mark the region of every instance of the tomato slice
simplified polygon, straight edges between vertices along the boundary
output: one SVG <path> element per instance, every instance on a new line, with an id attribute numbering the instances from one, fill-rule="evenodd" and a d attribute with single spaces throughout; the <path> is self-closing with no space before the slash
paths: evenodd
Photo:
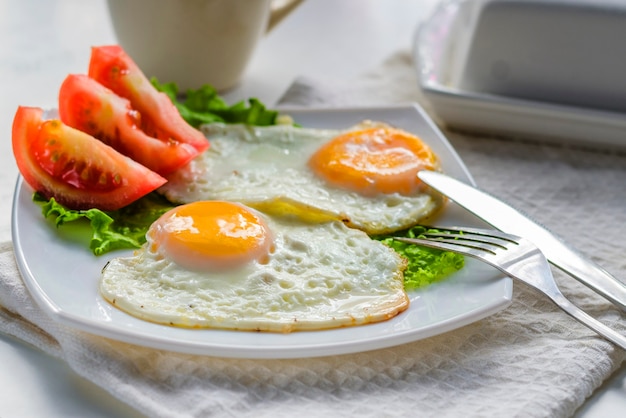
<path id="1" fill-rule="evenodd" d="M 157 90 L 125 51 L 118 45 L 93 47 L 89 67 L 88 75 L 121 96 L 130 100 L 132 107 L 140 112 L 144 118 L 150 119 L 145 123 L 153 126 L 153 132 L 145 131 L 151 135 L 162 139 L 188 143 L 201 152 L 209 148 L 209 143 L 203 134 L 185 121 L 167 95 Z"/>
<path id="2" fill-rule="evenodd" d="M 58 119 L 43 120 L 43 109 L 19 106 L 14 118 L 12 132 L 12 142 L 13 152 L 19 169 L 26 182 L 34 189 L 48 198 L 54 197 L 59 203 L 71 209 L 85 209 L 96 208 L 109 211 L 118 209 L 127 205 L 159 187 L 167 181 L 163 177 L 118 152 L 111 147 L 97 140 L 88 134 L 65 125 Z"/>
<path id="3" fill-rule="evenodd" d="M 183 166 L 200 153 L 191 145 L 171 140 L 158 139 L 147 135 L 143 130 L 142 114 L 132 108 L 128 100 L 119 96 L 93 79 L 85 75 L 71 74 L 62 83 L 59 94 L 59 113 L 61 121 L 66 124 L 89 134 L 111 146 L 120 152 L 161 175 L 165 175 Z"/>

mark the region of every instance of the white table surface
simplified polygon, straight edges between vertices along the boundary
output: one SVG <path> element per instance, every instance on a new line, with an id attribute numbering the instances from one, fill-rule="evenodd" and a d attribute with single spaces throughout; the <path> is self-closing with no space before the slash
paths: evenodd
<path id="1" fill-rule="evenodd" d="M 352 77 L 375 67 L 396 50 L 410 48 L 415 30 L 420 20 L 427 16 L 438 0 L 308 0 L 263 39 L 249 67 L 244 82 L 225 96 L 230 102 L 253 96 L 272 106 L 297 75 L 306 75 L 316 77 Z M 54 108 L 59 87 L 66 74 L 86 71 L 91 46 L 116 43 L 105 2 L 100 0 L 0 0 L 0 132 L 6 137 L 0 143 L 0 241 L 10 240 L 10 222 L 13 185 L 18 172 L 12 156 L 10 137 L 12 119 L 18 104 Z M 99 388 L 76 375 L 63 363 L 9 337 L 0 334 L 0 417 L 136 417 L 140 415 Z M 626 367 L 622 367 L 578 411 L 577 416 L 586 418 L 619 417 L 626 411 Z"/>

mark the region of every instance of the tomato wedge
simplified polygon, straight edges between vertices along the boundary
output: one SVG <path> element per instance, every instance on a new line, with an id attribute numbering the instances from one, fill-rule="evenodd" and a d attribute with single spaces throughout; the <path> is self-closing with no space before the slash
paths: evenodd
<path id="1" fill-rule="evenodd" d="M 143 131 L 142 114 L 132 108 L 128 100 L 119 96 L 93 79 L 85 75 L 69 74 L 61 85 L 59 96 L 59 113 L 61 121 L 66 124 L 89 134 L 111 146 L 118 151 L 162 175 L 168 174 L 184 165 L 200 153 L 191 145 L 171 140 L 164 140 L 155 138 L 148 135 Z"/>
<path id="2" fill-rule="evenodd" d="M 71 209 L 85 209 L 96 208 L 107 211 L 116 210 L 127 205 L 157 188 L 166 182 L 164 178 L 85 133 L 65 125 L 58 119 L 44 120 L 42 108 L 20 106 L 14 118 L 12 132 L 12 142 L 13 152 L 19 169 L 26 182 L 34 189 L 48 198 L 54 197 L 59 203 Z"/>
<path id="3" fill-rule="evenodd" d="M 147 134 L 166 140 L 188 143 L 201 152 L 209 148 L 209 143 L 203 134 L 185 121 L 167 95 L 158 91 L 135 63 L 119 45 L 92 47 L 88 75 L 119 95 L 130 100 L 132 107 L 140 112 L 144 118 L 148 119 L 144 125 L 152 125 L 152 130 L 145 129 Z"/>

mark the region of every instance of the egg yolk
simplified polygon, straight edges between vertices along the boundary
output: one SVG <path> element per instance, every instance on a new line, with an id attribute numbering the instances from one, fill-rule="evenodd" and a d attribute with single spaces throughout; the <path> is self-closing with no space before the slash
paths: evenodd
<path id="1" fill-rule="evenodd" d="M 309 160 L 309 167 L 321 178 L 335 186 L 355 191 L 366 196 L 396 193 L 411 195 L 419 191 L 424 186 L 417 176 L 419 170 L 435 170 L 437 166 L 437 159 L 431 148 L 415 136 L 399 129 L 375 127 L 346 133 L 334 138 L 316 151 Z"/>
<path id="2" fill-rule="evenodd" d="M 167 212 L 152 225 L 147 235 L 152 250 L 190 270 L 221 270 L 236 267 L 254 260 L 263 262 L 273 248 L 273 237 L 266 223 L 257 212 L 238 203 L 219 201 L 202 201 L 179 206 Z"/>

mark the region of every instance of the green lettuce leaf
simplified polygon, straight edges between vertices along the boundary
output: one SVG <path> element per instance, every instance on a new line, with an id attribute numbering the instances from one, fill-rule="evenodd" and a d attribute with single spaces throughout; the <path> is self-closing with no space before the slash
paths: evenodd
<path id="1" fill-rule="evenodd" d="M 162 84 L 154 77 L 150 80 L 156 89 L 168 95 L 179 111 L 182 117 L 192 126 L 198 127 L 202 124 L 215 122 L 230 123 L 240 123 L 259 126 L 267 126 L 276 124 L 279 115 L 278 111 L 266 109 L 265 105 L 255 98 L 249 99 L 247 103 L 242 101 L 229 106 L 211 85 L 205 85 L 195 90 L 189 89 L 183 97 L 179 96 L 178 86 L 174 83 L 166 83 Z"/>
<path id="2" fill-rule="evenodd" d="M 394 239 L 390 235 L 373 236 L 373 238 L 381 241 L 392 248 L 398 253 L 407 259 L 407 267 L 404 273 L 404 284 L 406 290 L 418 289 L 442 280 L 464 267 L 465 260 L 463 256 L 456 253 L 405 243 Z M 416 226 L 406 230 L 397 232 L 393 234 L 394 236 L 411 238 L 416 238 L 428 231 L 436 232 L 436 229 L 431 229 L 421 226 Z"/>
<path id="3" fill-rule="evenodd" d="M 54 222 L 57 228 L 69 223 L 75 223 L 88 221 L 91 227 L 90 248 L 94 255 L 101 255 L 114 250 L 139 248 L 142 244 L 146 242 L 145 235 L 150 225 L 163 214 L 174 206 L 156 193 L 152 193 L 117 211 L 106 212 L 98 209 L 78 210 L 71 210 L 61 205 L 53 198 L 48 200 L 38 193 L 34 193 L 33 200 L 41 205 L 44 218 L 54 218 Z"/>

